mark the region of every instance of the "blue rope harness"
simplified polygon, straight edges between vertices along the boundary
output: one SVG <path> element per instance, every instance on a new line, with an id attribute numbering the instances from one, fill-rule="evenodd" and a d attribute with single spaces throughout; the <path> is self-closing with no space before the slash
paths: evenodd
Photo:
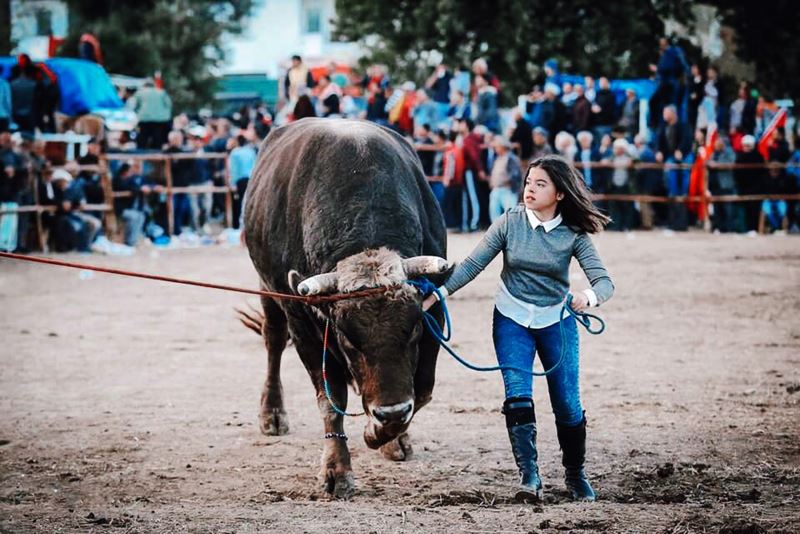
<path id="1" fill-rule="evenodd" d="M 435 317 L 427 311 L 423 312 L 423 322 L 428 330 L 446 351 L 459 363 L 470 370 L 481 372 L 512 370 L 536 376 L 545 376 L 554 372 L 561 364 L 566 352 L 566 340 L 562 321 L 565 311 L 570 315 L 591 334 L 597 335 L 605 331 L 605 323 L 600 317 L 584 312 L 577 312 L 571 308 L 572 296 L 568 295 L 561 309 L 559 325 L 561 337 L 561 353 L 557 362 L 550 368 L 541 373 L 531 370 L 513 366 L 492 366 L 484 367 L 473 364 L 466 360 L 454 351 L 447 343 L 451 339 L 452 331 L 450 315 L 444 298 L 434 284 L 425 278 L 415 280 L 408 280 L 407 283 L 413 286 L 425 297 L 435 292 L 443 310 L 446 328 L 441 329 Z M 364 412 L 356 413 L 348 413 L 337 406 L 331 395 L 327 374 L 328 339 L 329 331 L 329 320 L 326 319 L 323 343 L 322 364 L 322 373 L 324 392 L 331 407 L 338 415 L 354 417 L 364 415 Z M 592 318 L 599 323 L 598 329 L 593 329 L 591 322 Z"/>
<path id="2" fill-rule="evenodd" d="M 424 297 L 435 293 L 443 309 L 445 322 L 446 334 L 444 329 L 440 329 L 438 322 L 434 316 L 427 311 L 423 312 L 423 320 L 428 330 L 446 351 L 463 366 L 474 371 L 485 372 L 512 370 L 536 376 L 546 376 L 554 372 L 561 364 L 566 352 L 566 340 L 562 321 L 565 311 L 570 315 L 591 334 L 597 335 L 605 331 L 605 323 L 600 317 L 584 312 L 577 312 L 571 308 L 572 296 L 568 295 L 562 307 L 560 314 L 559 326 L 561 338 L 561 353 L 557 362 L 550 368 L 541 373 L 531 370 L 513 366 L 494 366 L 482 367 L 471 363 L 456 353 L 448 344 L 452 334 L 450 315 L 445 301 L 438 289 L 427 279 L 423 278 L 418 280 L 408 280 L 409 284 L 417 288 Z M 592 318 L 599 323 L 598 329 L 593 329 L 591 323 Z"/>

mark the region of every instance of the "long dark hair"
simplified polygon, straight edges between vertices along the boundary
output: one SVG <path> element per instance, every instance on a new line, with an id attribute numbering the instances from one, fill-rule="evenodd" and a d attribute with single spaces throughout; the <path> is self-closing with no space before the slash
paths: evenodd
<path id="1" fill-rule="evenodd" d="M 528 167 L 525 178 L 526 182 L 532 168 L 540 168 L 545 171 L 554 184 L 557 191 L 563 193 L 563 199 L 559 201 L 558 208 L 564 223 L 568 226 L 589 233 L 597 233 L 610 223 L 611 219 L 600 211 L 591 201 L 591 193 L 579 171 L 563 157 L 556 155 L 546 155 L 531 162 Z"/>

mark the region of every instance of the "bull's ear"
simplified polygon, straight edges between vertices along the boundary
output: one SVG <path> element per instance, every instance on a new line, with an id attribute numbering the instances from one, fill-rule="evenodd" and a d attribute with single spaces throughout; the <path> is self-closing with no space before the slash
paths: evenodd
<path id="1" fill-rule="evenodd" d="M 295 270 L 290 270 L 287 276 L 289 286 L 293 293 L 298 294 L 297 287 L 304 277 L 300 273 Z"/>

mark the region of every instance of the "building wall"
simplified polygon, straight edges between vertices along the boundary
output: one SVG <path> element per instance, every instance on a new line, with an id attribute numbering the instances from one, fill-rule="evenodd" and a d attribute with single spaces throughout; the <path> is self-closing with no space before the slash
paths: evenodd
<path id="1" fill-rule="evenodd" d="M 65 2 L 57 0 L 11 0 L 11 37 L 16 46 L 12 53 L 26 53 L 34 59 L 44 59 L 48 57 L 49 34 L 59 38 L 64 38 L 68 31 L 68 10 Z"/>
<path id="2" fill-rule="evenodd" d="M 335 16 L 335 0 L 263 0 L 248 24 L 244 33 L 231 39 L 227 45 L 229 56 L 224 73 L 246 73 L 263 72 L 273 79 L 282 76 L 292 54 L 302 55 L 306 63 L 312 65 L 333 60 L 352 63 L 358 59 L 361 50 L 355 43 L 336 43 L 331 41 L 332 26 L 330 22 Z"/>

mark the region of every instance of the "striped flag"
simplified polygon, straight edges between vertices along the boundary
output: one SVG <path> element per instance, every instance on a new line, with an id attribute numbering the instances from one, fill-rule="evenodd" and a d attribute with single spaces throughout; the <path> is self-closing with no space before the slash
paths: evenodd
<path id="1" fill-rule="evenodd" d="M 780 126 L 784 126 L 786 122 L 787 112 L 787 108 L 780 108 L 768 125 L 767 125 L 758 142 L 757 147 L 760 154 L 764 157 L 765 161 L 769 160 L 769 150 L 771 143 L 773 132 Z"/>

